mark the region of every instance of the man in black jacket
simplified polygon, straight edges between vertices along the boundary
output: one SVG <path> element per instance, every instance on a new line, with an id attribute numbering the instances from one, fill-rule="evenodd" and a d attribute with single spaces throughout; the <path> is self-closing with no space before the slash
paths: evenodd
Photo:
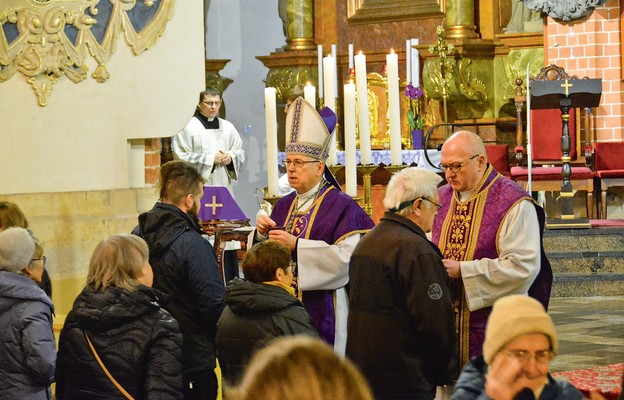
<path id="1" fill-rule="evenodd" d="M 139 216 L 139 226 L 134 231 L 147 242 L 150 251 L 149 260 L 154 272 L 153 287 L 166 295 L 165 307 L 179 323 L 183 337 L 183 358 L 182 363 L 185 388 L 185 399 L 215 399 L 217 395 L 217 380 L 214 370 L 216 366 L 216 355 L 215 344 L 216 324 L 224 307 L 224 286 L 218 268 L 214 250 L 210 244 L 202 235 L 197 214 L 203 192 L 203 179 L 194 167 L 184 161 L 177 160 L 166 163 L 161 167 L 160 180 L 160 199 L 151 210 Z"/>
<path id="2" fill-rule="evenodd" d="M 418 168 L 407 168 L 392 176 L 387 188 L 383 206 L 388 210 L 377 225 L 361 239 L 351 256 L 349 274 L 350 283 L 348 329 L 346 354 L 361 370 L 369 381 L 376 400 L 434 400 L 436 387 L 450 383 L 450 372 L 454 366 L 455 328 L 450 292 L 447 286 L 447 277 L 439 250 L 425 236 L 431 229 L 438 206 L 437 185 L 442 179 L 433 172 Z"/>

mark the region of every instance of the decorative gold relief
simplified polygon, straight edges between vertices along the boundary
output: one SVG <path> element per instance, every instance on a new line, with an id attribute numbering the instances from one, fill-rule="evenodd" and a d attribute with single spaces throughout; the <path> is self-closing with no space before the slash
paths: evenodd
<path id="1" fill-rule="evenodd" d="M 301 87 L 301 93 L 303 93 L 303 87 L 309 82 L 318 82 L 318 78 L 316 68 L 306 67 L 295 67 L 291 68 L 279 68 L 271 69 L 267 75 L 266 82 L 267 87 L 276 87 L 277 98 L 284 104 L 288 99 L 287 93 L 297 86 Z"/>
<path id="2" fill-rule="evenodd" d="M 443 15 L 445 4 L 445 0 L 396 0 L 392 1 L 382 0 L 347 0 L 347 15 L 349 24 L 361 24 L 387 22 L 393 22 L 401 20 L 410 20 L 426 18 Z"/>
<path id="3" fill-rule="evenodd" d="M 41 106 L 47 105 L 49 96 L 56 81 L 63 76 L 77 83 L 87 78 L 88 67 L 87 62 L 90 55 L 98 64 L 92 76 L 97 82 L 102 83 L 111 77 L 105 65 L 114 51 L 118 36 L 123 33 L 134 54 L 139 55 L 153 46 L 161 35 L 174 9 L 175 0 L 89 0 L 4 0 L 0 9 L 0 83 L 6 81 L 18 72 L 25 76 L 33 88 Z"/>
<path id="4" fill-rule="evenodd" d="M 472 100 L 483 102 L 487 101 L 486 85 L 480 80 L 472 75 L 471 67 L 472 63 L 471 59 L 462 57 L 458 64 L 458 77 L 460 90 L 463 95 Z"/>

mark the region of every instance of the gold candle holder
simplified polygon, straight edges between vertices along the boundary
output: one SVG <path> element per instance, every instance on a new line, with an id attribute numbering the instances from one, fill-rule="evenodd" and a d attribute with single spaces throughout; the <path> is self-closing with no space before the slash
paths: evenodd
<path id="1" fill-rule="evenodd" d="M 361 164 L 356 167 L 363 174 L 363 181 L 364 193 L 363 204 L 361 204 L 363 209 L 369 216 L 373 217 L 374 208 L 372 202 L 372 193 L 371 176 L 372 172 L 378 168 L 378 166 L 373 164 L 369 164 L 363 165 Z"/>
<path id="2" fill-rule="evenodd" d="M 270 195 L 266 194 L 263 196 L 263 200 L 268 202 L 271 206 L 271 208 L 272 210 L 278 200 L 282 198 L 282 196 L 276 195 Z"/>
<path id="3" fill-rule="evenodd" d="M 402 170 L 407 167 L 409 166 L 405 164 L 400 164 L 402 165 L 392 165 L 384 166 L 385 169 L 391 172 L 391 174 L 394 174 Z"/>
<path id="4" fill-rule="evenodd" d="M 328 167 L 333 175 L 336 176 L 337 172 L 341 170 L 345 166 L 338 164 L 334 165 L 328 165 Z"/>

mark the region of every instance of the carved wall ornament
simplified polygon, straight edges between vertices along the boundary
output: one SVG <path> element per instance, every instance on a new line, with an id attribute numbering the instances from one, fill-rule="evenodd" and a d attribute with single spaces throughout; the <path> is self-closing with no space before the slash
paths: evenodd
<path id="1" fill-rule="evenodd" d="M 8 80 L 18 72 L 27 78 L 38 98 L 39 105 L 47 106 L 49 96 L 56 81 L 64 75 L 76 84 L 86 79 L 88 70 L 87 62 L 91 56 L 98 64 L 91 76 L 101 84 L 111 77 L 105 64 L 114 52 L 118 36 L 123 33 L 127 43 L 136 56 L 155 46 L 173 12 L 175 0 L 57 0 L 4 0 L 0 9 L 0 83 Z"/>
<path id="2" fill-rule="evenodd" d="M 525 5 L 531 10 L 545 13 L 553 19 L 566 22 L 573 21 L 588 16 L 593 12 L 595 8 L 600 6 L 607 0 L 523 0 Z"/>

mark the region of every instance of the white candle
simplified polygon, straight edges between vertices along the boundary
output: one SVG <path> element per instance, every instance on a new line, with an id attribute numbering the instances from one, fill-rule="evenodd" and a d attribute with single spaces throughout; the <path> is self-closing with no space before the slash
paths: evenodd
<path id="1" fill-rule="evenodd" d="M 312 86 L 310 82 L 307 82 L 307 84 L 304 88 L 304 99 L 309 103 L 315 108 L 316 108 L 316 90 L 315 86 Z"/>
<path id="2" fill-rule="evenodd" d="M 323 46 L 319 44 L 318 47 L 317 58 L 318 56 L 318 80 L 319 94 L 319 98 L 322 99 L 323 97 Z"/>
<path id="3" fill-rule="evenodd" d="M 412 60 L 411 53 L 411 39 L 407 39 L 406 42 L 406 83 L 412 83 L 411 76 L 412 76 L 411 71 L 411 64 Z"/>
<path id="4" fill-rule="evenodd" d="M 360 146 L 361 164 L 366 165 L 372 163 L 371 157 L 370 126 L 368 104 L 368 92 L 367 81 L 366 60 L 366 56 L 360 51 L 358 55 L 354 57 L 355 65 L 355 71 L 357 95 L 358 123 L 358 127 L 360 139 Z"/>
<path id="5" fill-rule="evenodd" d="M 356 154 L 356 115 L 355 92 L 355 85 L 351 83 L 344 85 L 344 122 L 345 144 L 345 190 L 348 195 L 353 197 L 357 196 L 357 177 Z"/>
<path id="6" fill-rule="evenodd" d="M 265 108 L 266 130 L 267 156 L 268 184 L 268 196 L 275 196 L 279 194 L 278 183 L 278 155 L 277 132 L 276 96 L 276 89 L 272 87 L 267 87 L 265 90 Z"/>
<path id="7" fill-rule="evenodd" d="M 338 74 L 337 63 L 337 53 L 336 46 L 337 45 L 333 44 L 331 46 L 331 50 L 332 56 L 334 60 L 334 76 L 333 74 L 334 80 L 333 84 L 334 88 L 334 94 L 336 95 L 338 92 L 338 82 L 337 78 Z"/>
<path id="8" fill-rule="evenodd" d="M 323 85 L 325 89 L 325 106 L 331 109 L 335 112 L 336 108 L 335 105 L 336 95 L 334 90 L 335 74 L 335 60 L 331 55 L 323 58 L 323 68 L 324 72 L 323 81 Z M 336 138 L 334 133 L 329 148 L 329 156 L 327 162 L 328 165 L 334 165 L 337 163 L 336 146 Z"/>
<path id="9" fill-rule="evenodd" d="M 388 103 L 389 113 L 390 135 L 391 163 L 393 165 L 402 165 L 401 137 L 400 114 L 399 91 L 398 58 L 392 49 L 391 53 L 386 56 L 388 91 Z"/>
<path id="10" fill-rule="evenodd" d="M 354 69 L 354 49 L 353 44 L 348 44 L 348 57 L 349 73 L 353 67 Z"/>
<path id="11" fill-rule="evenodd" d="M 420 80 L 419 57 L 419 51 L 412 47 L 411 52 L 411 82 L 414 87 L 420 87 Z M 411 46 L 417 46 L 419 43 L 419 39 L 411 39 Z"/>

